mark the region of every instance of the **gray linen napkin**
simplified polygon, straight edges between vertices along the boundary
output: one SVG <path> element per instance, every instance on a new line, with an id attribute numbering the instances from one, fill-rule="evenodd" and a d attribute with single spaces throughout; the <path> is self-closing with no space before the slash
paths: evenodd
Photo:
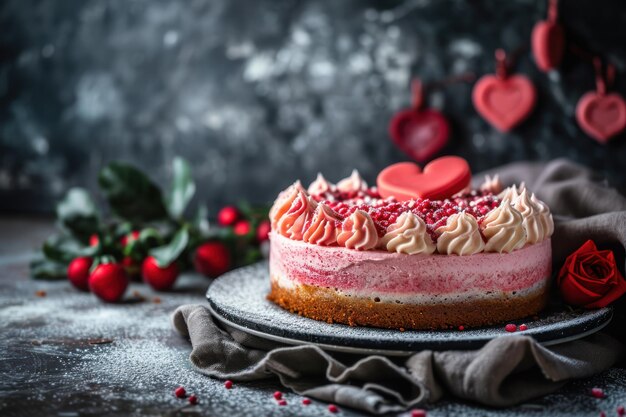
<path id="1" fill-rule="evenodd" d="M 207 309 L 199 304 L 178 307 L 172 317 L 174 328 L 182 335 L 189 338 L 192 345 L 191 362 L 198 371 L 212 377 L 245 381 L 278 377 L 283 385 L 300 394 L 377 414 L 404 410 L 408 407 L 439 400 L 445 393 L 493 406 L 507 406 L 555 391 L 571 379 L 591 376 L 612 366 L 621 354 L 622 346 L 608 335 L 601 334 L 547 348 L 542 346 L 529 337 L 517 335 L 494 339 L 477 351 L 422 351 L 402 360 L 376 356 L 360 356 L 328 353 L 315 346 L 309 345 L 295 347 L 276 344 L 215 323 Z M 621 249 L 626 245 L 626 198 L 597 182 L 588 170 L 564 160 L 557 160 L 547 164 L 513 164 L 497 170 L 505 184 L 523 181 L 559 215 L 553 240 L 555 264 L 560 265 L 566 255 L 592 237 L 598 244 L 618 242 Z"/>

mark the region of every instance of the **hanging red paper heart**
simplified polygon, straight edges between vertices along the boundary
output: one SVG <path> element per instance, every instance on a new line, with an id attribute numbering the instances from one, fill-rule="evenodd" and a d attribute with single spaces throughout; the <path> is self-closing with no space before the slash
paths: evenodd
<path id="1" fill-rule="evenodd" d="M 626 128 L 626 103 L 622 97 L 616 93 L 606 94 L 607 84 L 612 83 L 614 76 L 614 67 L 609 65 L 607 69 L 606 80 L 602 74 L 601 61 L 596 58 L 594 64 L 596 71 L 596 79 L 597 91 L 584 94 L 578 102 L 576 110 L 576 118 L 581 129 L 598 142 L 604 144 Z"/>
<path id="2" fill-rule="evenodd" d="M 446 145 L 449 137 L 449 126 L 447 121 L 441 113 L 432 109 L 423 109 L 423 89 L 420 80 L 414 80 L 412 84 L 412 108 L 404 110 L 396 114 L 392 119 L 389 126 L 389 133 L 396 146 L 413 159 L 419 162 L 423 162 L 430 159 Z"/>
<path id="3" fill-rule="evenodd" d="M 496 75 L 485 75 L 475 85 L 472 96 L 474 105 L 479 114 L 493 126 L 503 132 L 508 132 L 526 118 L 533 110 L 536 99 L 536 94 L 533 84 L 527 77 L 520 75 L 509 76 L 505 61 L 506 57 L 504 51 L 500 49 L 496 51 L 497 71 Z"/>
<path id="4" fill-rule="evenodd" d="M 557 0 L 550 0 L 548 8 L 548 19 L 537 23 L 533 29 L 531 39 L 532 49 L 537 67 L 542 71 L 547 72 L 557 67 L 562 60 L 565 48 L 565 36 L 563 28 L 557 21 L 558 15 L 558 7 Z"/>
<path id="5" fill-rule="evenodd" d="M 462 158 L 454 156 L 440 157 L 426 165 L 422 171 L 419 165 L 409 162 L 398 163 L 390 166 L 381 171 L 377 178 L 378 191 L 383 198 L 394 197 L 400 201 L 418 198 L 441 199 L 448 198 L 468 187 L 471 180 L 471 171 L 467 161 Z"/>
<path id="6" fill-rule="evenodd" d="M 580 100 L 577 105 L 576 112 L 576 116 L 580 127 L 590 136 L 602 144 L 606 143 L 613 137 L 622 131 L 626 128 L 626 104 L 621 96 L 617 94 L 600 95 L 596 92 L 587 92 Z"/>

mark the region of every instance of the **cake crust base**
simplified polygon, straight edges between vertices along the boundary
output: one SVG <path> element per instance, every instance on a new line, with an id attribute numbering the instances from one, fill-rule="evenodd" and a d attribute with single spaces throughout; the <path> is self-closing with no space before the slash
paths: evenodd
<path id="1" fill-rule="evenodd" d="M 545 307 L 548 297 L 548 285 L 544 286 L 536 291 L 523 296 L 503 297 L 465 302 L 454 302 L 443 304 L 422 305 L 379 302 L 369 299 L 345 296 L 331 289 L 301 284 L 293 288 L 283 288 L 277 284 L 275 277 L 271 278 L 271 290 L 267 297 L 271 301 L 289 311 L 309 318 L 330 323 L 340 323 L 352 326 L 367 326 L 384 328 L 426 330 L 459 328 L 457 326 L 471 327 L 491 325 L 534 315 Z"/>

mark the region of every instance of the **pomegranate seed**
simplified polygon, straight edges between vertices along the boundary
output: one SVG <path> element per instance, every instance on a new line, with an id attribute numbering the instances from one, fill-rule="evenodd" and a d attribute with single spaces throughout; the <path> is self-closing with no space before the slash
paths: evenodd
<path id="1" fill-rule="evenodd" d="M 175 389 L 174 393 L 177 398 L 184 398 L 186 395 L 186 391 L 184 387 L 180 386 L 179 387 Z"/>
<path id="2" fill-rule="evenodd" d="M 332 413 L 337 413 L 339 410 L 337 406 L 333 404 L 329 404 L 328 407 L 328 411 Z"/>
<path id="3" fill-rule="evenodd" d="M 599 416 L 602 417 L 606 417 L 606 413 L 603 411 L 601 411 Z"/>
<path id="4" fill-rule="evenodd" d="M 278 405 L 281 406 L 285 406 L 287 405 L 287 401 L 283 399 L 282 399 L 278 401 Z"/>
<path id="5" fill-rule="evenodd" d="M 522 331 L 524 331 L 528 329 L 527 325 L 526 324 L 522 324 L 519 326 L 519 330 Z"/>
<path id="6" fill-rule="evenodd" d="M 198 399 L 196 395 L 192 395 L 188 398 L 188 402 L 192 405 L 196 405 L 198 403 Z"/>
<path id="7" fill-rule="evenodd" d="M 413 409 L 411 413 L 411 417 L 426 417 L 427 415 L 427 414 L 426 410 L 420 409 Z"/>
<path id="8" fill-rule="evenodd" d="M 505 326 L 505 330 L 508 332 L 515 332 L 517 329 L 516 325 L 511 323 Z"/>
<path id="9" fill-rule="evenodd" d="M 591 395 L 596 398 L 604 398 L 605 396 L 605 395 L 602 389 L 593 387 L 591 390 Z"/>
<path id="10" fill-rule="evenodd" d="M 626 414 L 626 410 L 625 410 L 624 406 L 618 406 L 617 408 L 617 412 L 618 416 L 624 416 Z"/>
<path id="11" fill-rule="evenodd" d="M 282 392 L 278 391 L 277 391 L 273 393 L 273 397 L 277 400 L 281 400 L 282 398 L 282 394 L 283 396 Z"/>
<path id="12" fill-rule="evenodd" d="M 311 400 L 307 398 L 303 398 L 302 400 L 302 404 L 305 405 L 309 405 L 311 404 Z"/>
<path id="13" fill-rule="evenodd" d="M 228 381 L 225 381 L 224 385 L 226 389 L 231 389 L 233 385 L 233 382 L 230 380 L 226 380 Z"/>
<path id="14" fill-rule="evenodd" d="M 458 330 L 460 331 L 464 331 L 465 329 L 466 328 L 462 325 L 460 325 L 459 327 L 458 325 Z"/>

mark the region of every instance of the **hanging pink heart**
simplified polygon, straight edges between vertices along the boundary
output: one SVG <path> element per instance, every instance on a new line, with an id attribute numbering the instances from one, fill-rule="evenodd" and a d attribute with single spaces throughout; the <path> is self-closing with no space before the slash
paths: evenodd
<path id="1" fill-rule="evenodd" d="M 576 110 L 576 118 L 581 129 L 598 142 L 604 144 L 621 132 L 626 128 L 626 103 L 623 97 L 616 93 L 606 94 L 607 84 L 612 84 L 615 73 L 615 69 L 612 65 L 608 65 L 605 77 L 602 73 L 602 64 L 599 58 L 594 58 L 594 64 L 596 75 L 596 81 L 597 91 L 588 92 L 582 96 L 577 105 Z"/>
<path id="2" fill-rule="evenodd" d="M 478 81 L 473 90 L 473 102 L 476 109 L 481 115 L 485 119 L 492 125 L 502 132 L 508 132 L 526 118 L 532 111 L 534 107 L 536 99 L 536 94 L 533 85 L 526 77 L 519 75 L 511 76 L 506 78 L 490 75 L 485 75 Z"/>
<path id="3" fill-rule="evenodd" d="M 577 120 L 581 129 L 594 139 L 601 143 L 606 143 L 613 137 L 622 131 L 626 128 L 626 104 L 624 100 L 620 95 L 616 94 L 601 95 L 595 92 L 587 92 L 580 100 L 577 104 L 576 113 Z"/>
<path id="4" fill-rule="evenodd" d="M 538 68 L 542 71 L 547 72 L 557 67 L 560 63 L 563 57 L 565 48 L 565 35 L 562 27 L 557 20 L 557 0 L 550 0 L 548 8 L 548 19 L 537 23 L 533 29 L 531 38 L 532 50 Z"/>
<path id="5" fill-rule="evenodd" d="M 449 127 L 447 122 L 443 115 L 437 111 L 431 109 L 421 110 L 409 109 L 396 114 L 392 119 L 390 123 L 389 131 L 394 143 L 405 153 L 413 159 L 419 162 L 423 162 L 430 159 L 446 145 L 449 135 Z"/>
<path id="6" fill-rule="evenodd" d="M 450 129 L 447 121 L 441 113 L 435 110 L 422 108 L 423 98 L 423 89 L 420 80 L 415 79 L 412 83 L 412 108 L 404 110 L 396 114 L 392 119 L 389 126 L 389 133 L 395 145 L 410 157 L 419 162 L 423 162 L 429 160 L 445 146 L 448 140 Z"/>

